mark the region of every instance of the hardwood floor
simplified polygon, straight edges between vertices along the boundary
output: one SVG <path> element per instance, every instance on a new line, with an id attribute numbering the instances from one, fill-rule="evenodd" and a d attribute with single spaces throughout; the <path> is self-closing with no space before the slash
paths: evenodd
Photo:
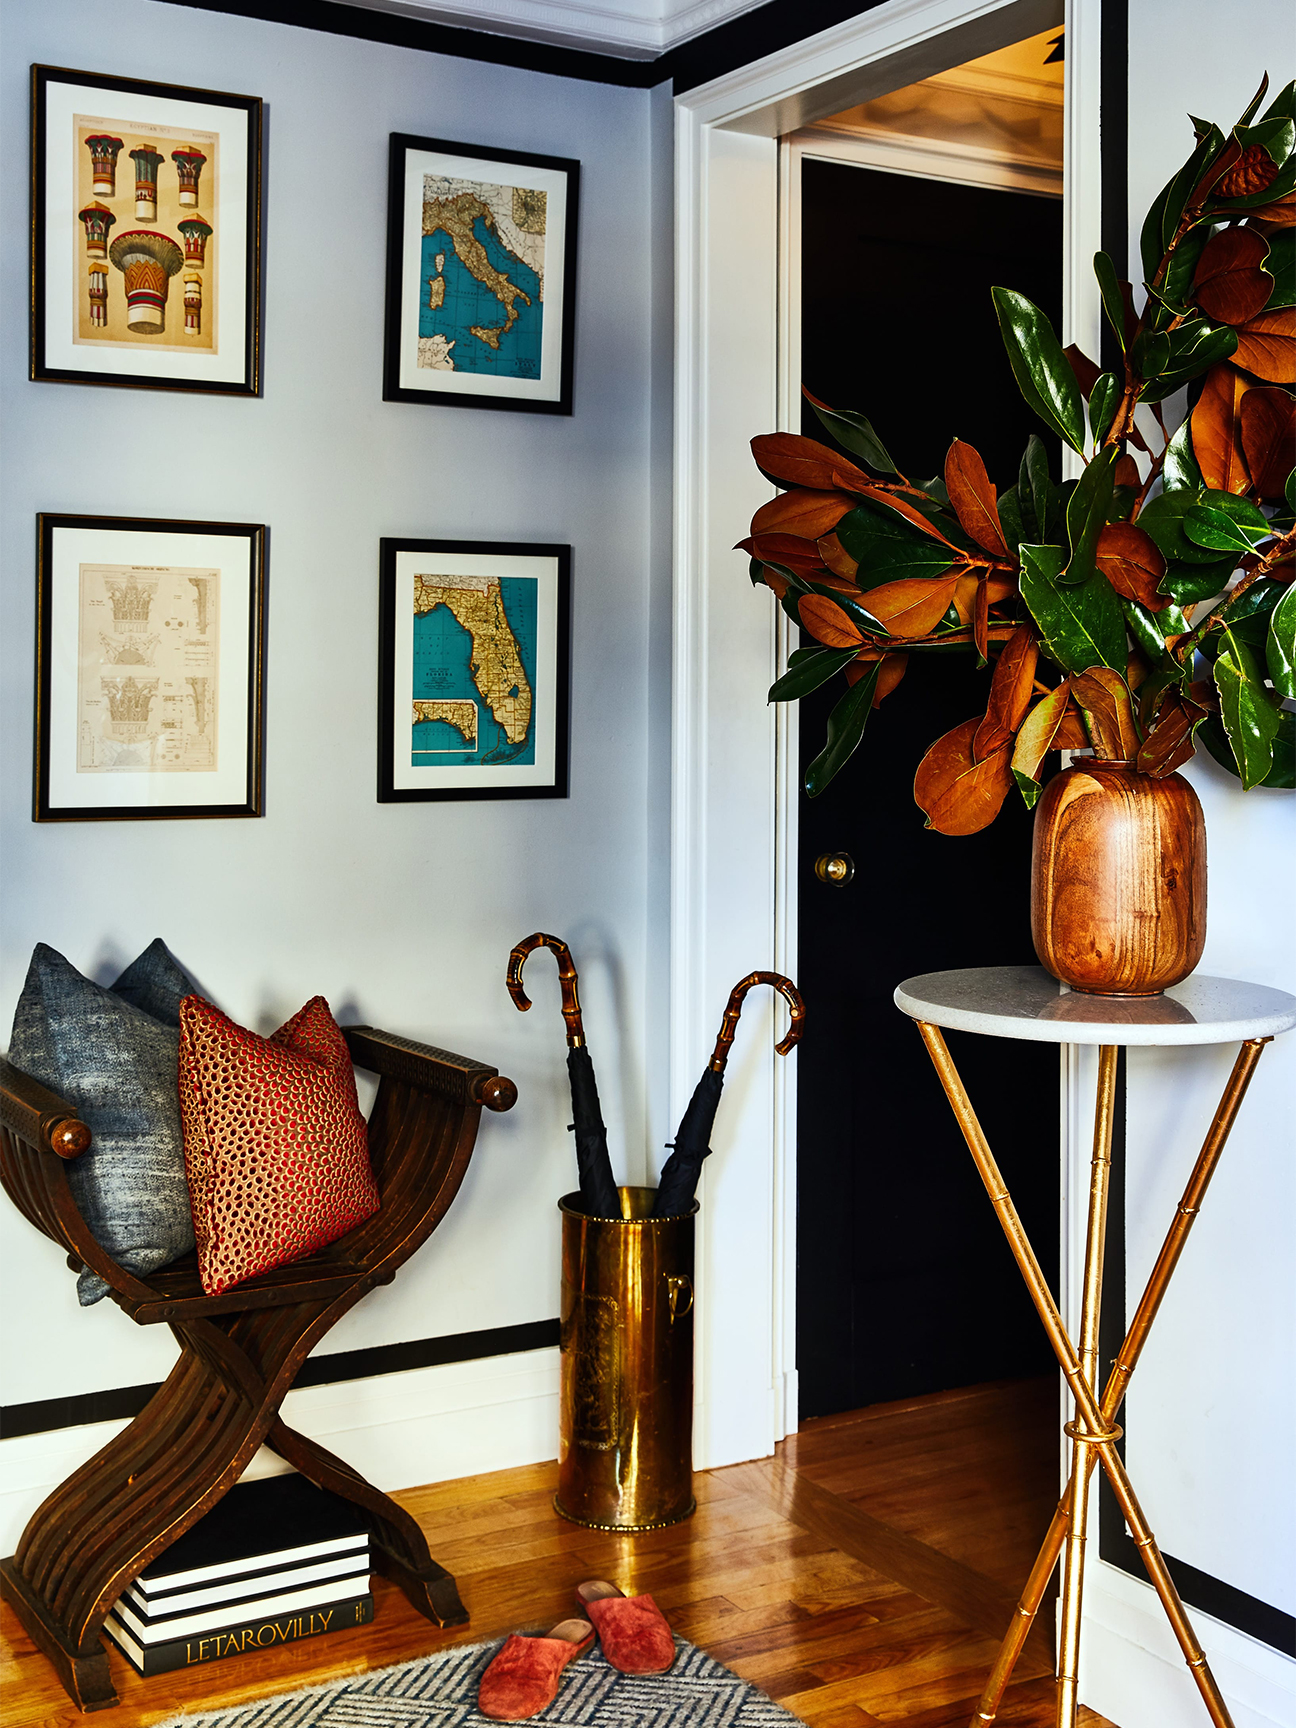
<path id="1" fill-rule="evenodd" d="M 471 1626 L 442 1634 L 413 1612 L 396 1589 L 376 1579 L 374 1625 L 147 1682 L 114 1653 L 113 1668 L 123 1706 L 100 1719 L 114 1728 L 145 1728 L 181 1710 L 209 1709 L 409 1659 L 454 1643 L 483 1640 L 514 1629 L 543 1629 L 572 1612 L 574 1584 L 588 1577 L 612 1577 L 627 1593 L 652 1592 L 678 1632 L 757 1685 L 814 1728 L 964 1728 L 1056 1500 L 1057 1393 L 1053 1380 L 995 1384 L 811 1422 L 771 1459 L 698 1475 L 696 1517 L 672 1529 L 628 1538 L 581 1530 L 552 1514 L 556 1466 L 545 1464 L 411 1490 L 397 1496 L 425 1525 L 434 1555 L 455 1574 L 472 1615 Z M 6 1607 L 0 1620 L 0 1675 L 6 1728 L 70 1728 L 82 1720 Z M 1053 1722 L 1049 1610 L 1032 1636 L 999 1719 L 1005 1728 L 1044 1728 Z M 1080 1712 L 1087 1728 L 1113 1728 L 1095 1713 Z"/>

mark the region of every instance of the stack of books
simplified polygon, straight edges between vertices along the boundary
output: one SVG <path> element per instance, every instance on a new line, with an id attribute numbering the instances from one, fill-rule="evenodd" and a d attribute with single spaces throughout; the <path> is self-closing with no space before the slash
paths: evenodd
<path id="1" fill-rule="evenodd" d="M 153 1560 L 114 1605 L 106 1621 L 106 1631 L 140 1673 L 147 1676 L 198 1665 L 369 1622 L 373 1618 L 367 1524 L 356 1507 L 294 1473 L 237 1485 L 185 1534 Z"/>

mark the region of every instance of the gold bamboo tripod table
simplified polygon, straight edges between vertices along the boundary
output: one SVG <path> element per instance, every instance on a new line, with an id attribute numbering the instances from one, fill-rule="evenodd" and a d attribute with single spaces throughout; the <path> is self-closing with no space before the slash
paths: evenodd
<path id="1" fill-rule="evenodd" d="M 1064 1556 L 1056 1718 L 1058 1728 L 1075 1728 L 1081 1615 L 1090 1480 L 1096 1456 L 1105 1471 L 1215 1728 L 1234 1726 L 1116 1448 L 1123 1430 L 1114 1421 L 1264 1046 L 1296 1023 L 1296 997 L 1266 986 L 1194 976 L 1156 998 L 1105 997 L 1069 992 L 1039 967 L 1011 966 L 932 973 L 907 980 L 895 990 L 895 1004 L 915 1020 L 1072 1394 L 1075 1413 L 1064 1429 L 1071 1441 L 1070 1477 L 972 1720 L 972 1728 L 992 1722 L 1060 1555 Z M 1001 1037 L 1099 1046 L 1098 1075 L 1079 1341 L 1073 1345 L 944 1040 L 941 1028 Z M 1099 1323 L 1118 1051 L 1121 1045 L 1188 1045 L 1237 1043 L 1241 1045 L 1224 1093 L 1114 1365 L 1099 1395 Z"/>

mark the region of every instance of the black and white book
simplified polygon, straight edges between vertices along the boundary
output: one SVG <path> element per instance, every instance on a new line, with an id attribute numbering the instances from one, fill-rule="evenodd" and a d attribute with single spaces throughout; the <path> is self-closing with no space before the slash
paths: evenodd
<path id="1" fill-rule="evenodd" d="M 124 1626 L 115 1608 L 107 1617 L 105 1630 L 140 1674 L 149 1676 L 197 1666 L 369 1623 L 373 1617 L 373 1597 L 365 1593 L 273 1615 L 251 1615 L 235 1619 L 221 1627 L 186 1637 L 174 1634 L 154 1642 L 144 1642 Z"/>
<path id="2" fill-rule="evenodd" d="M 311 1585 L 299 1585 L 274 1595 L 255 1595 L 190 1612 L 141 1615 L 126 1595 L 118 1599 L 112 1611 L 124 1628 L 142 1644 L 148 1645 L 176 1639 L 193 1637 L 229 1626 L 233 1620 L 263 1620 L 312 1608 L 369 1592 L 369 1570 L 367 1557 L 360 1566 Z"/>
<path id="3" fill-rule="evenodd" d="M 146 1617 L 170 1611 L 165 1603 L 204 1590 L 223 1590 L 230 1602 L 279 1592 L 277 1584 L 263 1586 L 263 1581 L 322 1565 L 335 1565 L 335 1574 L 356 1570 L 368 1551 L 368 1523 L 355 1505 L 315 1486 L 300 1474 L 287 1474 L 235 1485 L 207 1514 L 146 1566 L 128 1590 L 137 1610 Z M 184 1603 L 183 1607 L 211 1605 L 222 1598 L 209 1595 L 204 1603 Z"/>

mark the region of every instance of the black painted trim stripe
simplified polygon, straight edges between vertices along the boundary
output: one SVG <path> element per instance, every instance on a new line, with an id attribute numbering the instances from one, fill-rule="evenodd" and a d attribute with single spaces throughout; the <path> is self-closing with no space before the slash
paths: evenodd
<path id="1" fill-rule="evenodd" d="M 882 0 L 772 0 L 650 60 L 630 60 L 613 54 L 559 46 L 422 20 L 332 0 L 167 0 L 167 3 L 346 36 L 409 49 L 515 67 L 550 75 L 646 90 L 670 80 L 679 94 L 874 8 Z"/>
<path id="2" fill-rule="evenodd" d="M 309 1357 L 293 1382 L 295 1389 L 546 1348 L 559 1343 L 559 1320 L 549 1320 Z M 109 1420 L 129 1420 L 141 1413 L 159 1386 L 154 1383 L 0 1407 L 0 1440 Z"/>

